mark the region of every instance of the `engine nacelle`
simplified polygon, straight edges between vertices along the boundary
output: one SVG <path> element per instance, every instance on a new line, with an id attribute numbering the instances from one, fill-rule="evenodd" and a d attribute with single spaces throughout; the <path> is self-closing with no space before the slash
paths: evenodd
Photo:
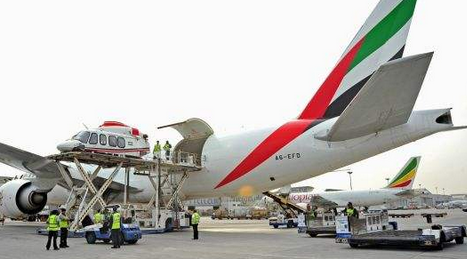
<path id="1" fill-rule="evenodd" d="M 36 192 L 37 188 L 29 181 L 21 179 L 16 179 L 18 180 L 13 180 L 6 183 L 0 187 L 0 212 L 7 217 L 15 218 L 24 215 L 35 214 L 41 211 L 45 206 L 47 202 L 47 193 L 41 192 Z"/>

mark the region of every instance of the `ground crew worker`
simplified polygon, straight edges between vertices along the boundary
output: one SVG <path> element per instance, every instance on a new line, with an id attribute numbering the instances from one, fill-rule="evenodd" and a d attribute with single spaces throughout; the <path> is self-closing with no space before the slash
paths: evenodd
<path id="1" fill-rule="evenodd" d="M 164 144 L 163 148 L 165 152 L 166 160 L 169 160 L 170 156 L 170 151 L 172 147 L 170 143 L 168 142 L 170 141 L 166 141 L 165 146 Z"/>
<path id="2" fill-rule="evenodd" d="M 345 215 L 350 217 L 354 217 L 358 218 L 358 211 L 354 208 L 352 203 L 350 201 L 347 205 L 345 212 Z"/>
<path id="3" fill-rule="evenodd" d="M 5 218 L 3 214 L 1 212 L 0 215 L 0 221 L 3 227 L 5 220 Z"/>
<path id="4" fill-rule="evenodd" d="M 53 244 L 54 250 L 59 250 L 58 246 L 57 245 L 57 239 L 59 227 L 58 211 L 56 210 L 52 210 L 54 211 L 51 211 L 49 216 L 47 220 L 48 242 L 47 240 L 46 249 L 48 250 L 50 249 L 52 238 L 53 240 Z"/>
<path id="5" fill-rule="evenodd" d="M 161 144 L 160 146 L 159 140 L 157 140 L 155 146 L 154 144 L 153 155 L 154 159 L 160 158 L 161 148 Z"/>
<path id="6" fill-rule="evenodd" d="M 116 210 L 118 209 L 116 205 L 113 209 L 113 213 L 110 219 L 111 231 L 111 237 L 113 245 L 112 248 L 120 248 L 121 241 L 120 238 L 121 226 L 122 224 L 121 220 L 121 216 L 119 212 Z"/>
<path id="7" fill-rule="evenodd" d="M 198 234 L 198 225 L 200 220 L 200 216 L 197 211 L 198 210 L 194 210 L 194 211 L 191 218 L 191 224 L 193 228 L 193 238 L 194 240 L 198 240 L 199 235 Z"/>
<path id="8" fill-rule="evenodd" d="M 96 213 L 94 215 L 94 224 L 98 224 L 103 222 L 103 214 L 101 214 L 101 210 L 99 208 Z"/>
<path id="9" fill-rule="evenodd" d="M 69 247 L 67 244 L 68 229 L 69 225 L 69 219 L 66 215 L 66 210 L 65 208 L 61 208 L 61 212 L 59 216 L 60 237 L 60 248 L 67 248 Z"/>

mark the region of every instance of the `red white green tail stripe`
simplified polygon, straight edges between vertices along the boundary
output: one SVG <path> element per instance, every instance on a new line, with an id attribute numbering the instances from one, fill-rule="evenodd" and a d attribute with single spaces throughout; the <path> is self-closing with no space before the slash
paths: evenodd
<path id="1" fill-rule="evenodd" d="M 386 188 L 404 188 L 409 189 L 412 187 L 417 171 L 420 161 L 421 157 L 413 157 L 409 159 L 409 160 L 401 170 L 391 181 Z"/>
<path id="2" fill-rule="evenodd" d="M 416 0 L 381 0 L 346 50 L 337 64 L 317 92 L 297 119 L 286 123 L 274 131 L 260 143 L 223 179 L 219 182 L 215 188 L 220 188 L 255 170 L 259 166 L 306 131 L 323 121 L 340 115 L 375 71 L 382 65 L 390 60 L 402 57 L 415 7 Z"/>

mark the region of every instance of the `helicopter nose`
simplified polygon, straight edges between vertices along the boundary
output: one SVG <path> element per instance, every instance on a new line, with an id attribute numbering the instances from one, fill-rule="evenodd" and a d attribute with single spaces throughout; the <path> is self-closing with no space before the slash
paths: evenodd
<path id="1" fill-rule="evenodd" d="M 64 142 L 63 142 L 58 145 L 57 144 L 57 149 L 61 152 L 68 152 L 73 151 L 80 150 L 84 149 L 84 145 L 80 142 L 75 140 L 68 140 Z"/>

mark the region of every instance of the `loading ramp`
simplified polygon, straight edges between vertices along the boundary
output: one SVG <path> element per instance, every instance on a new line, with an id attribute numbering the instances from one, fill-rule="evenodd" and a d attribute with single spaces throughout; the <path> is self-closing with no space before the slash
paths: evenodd
<path id="1" fill-rule="evenodd" d="M 195 154 L 179 151 L 173 155 L 171 160 L 161 159 L 146 159 L 134 157 L 127 157 L 108 154 L 84 152 L 67 152 L 49 156 L 46 158 L 56 161 L 64 182 L 64 187 L 70 190 L 70 194 L 65 205 L 67 209 L 67 214 L 71 214 L 72 208 L 75 212 L 75 217 L 73 222 L 70 227 L 70 232 L 74 232 L 78 230 L 83 221 L 96 205 L 103 208 L 108 205 L 102 196 L 113 182 L 116 175 L 123 169 L 125 173 L 124 194 L 124 204 L 129 204 L 130 182 L 130 170 L 133 174 L 146 175 L 154 188 L 155 193 L 150 201 L 145 207 L 146 210 L 153 210 L 153 227 L 161 226 L 161 210 L 175 209 L 176 214 L 183 206 L 178 196 L 178 194 L 189 172 L 202 170 L 200 160 L 196 159 Z M 66 168 L 61 162 L 74 163 L 84 183 L 77 185 Z M 114 169 L 108 178 L 97 188 L 94 182 L 102 168 Z M 167 203 L 162 198 L 162 188 L 167 185 L 171 189 L 171 193 Z M 87 164 L 97 166 L 93 172 L 88 172 L 81 164 Z"/>

